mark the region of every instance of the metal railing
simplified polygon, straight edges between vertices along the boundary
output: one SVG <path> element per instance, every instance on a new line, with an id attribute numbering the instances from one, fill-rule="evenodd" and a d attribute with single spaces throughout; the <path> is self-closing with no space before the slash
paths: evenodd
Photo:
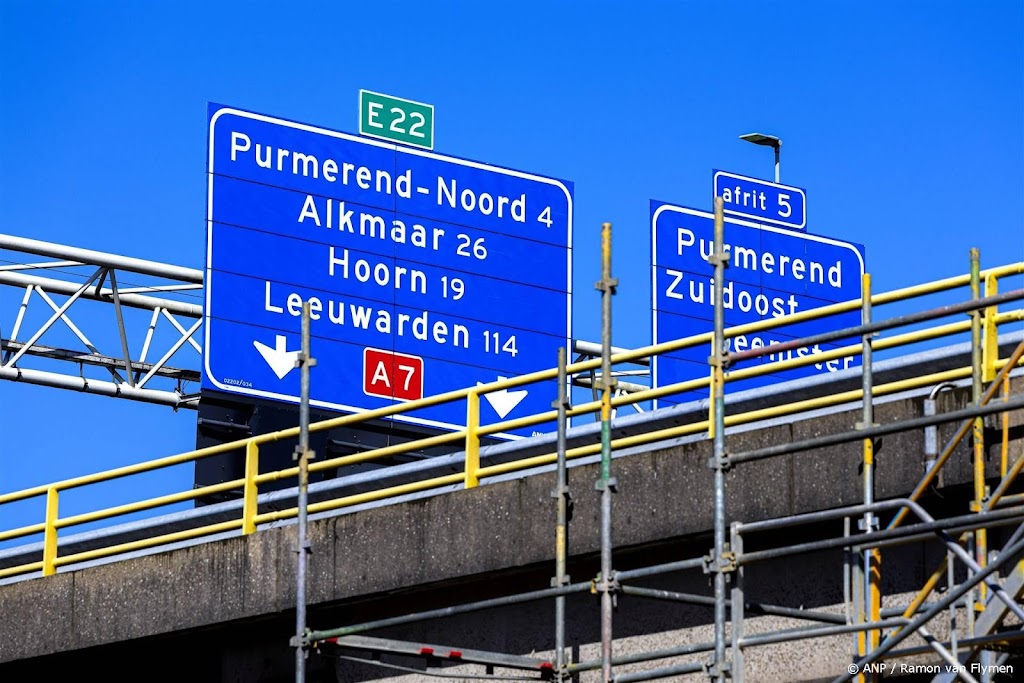
<path id="1" fill-rule="evenodd" d="M 456 485 L 471 488 L 495 477 L 588 456 L 602 455 L 602 481 L 609 487 L 611 451 L 705 433 L 715 438 L 715 546 L 710 556 L 613 574 L 609 560 L 595 581 L 576 584 L 561 581 L 553 588 L 440 610 L 306 634 L 302 647 L 331 642 L 343 646 L 345 636 L 391 625 L 598 589 L 605 603 L 613 590 L 637 597 L 707 604 L 715 609 L 715 641 L 623 658 L 602 647 L 602 661 L 571 663 L 559 652 L 557 675 L 562 679 L 578 671 L 601 668 L 605 679 L 622 683 L 704 671 L 716 681 L 743 680 L 743 649 L 793 640 L 854 633 L 853 663 L 858 669 L 836 680 L 873 677 L 864 667 L 882 657 L 915 655 L 920 649 L 895 649 L 912 631 L 926 636 L 928 650 L 952 667 L 981 651 L 995 636 L 974 629 L 973 607 L 992 605 L 1023 618 L 1024 612 L 993 574 L 1023 547 L 1024 526 L 1013 534 L 998 557 L 989 557 L 986 529 L 1024 520 L 1020 494 L 1006 494 L 1024 466 L 1024 457 L 1009 463 L 1007 411 L 1024 409 L 1024 399 L 1009 395 L 1009 374 L 1023 363 L 1024 342 L 1006 358 L 1000 358 L 999 327 L 1024 320 L 1024 308 L 1000 309 L 1024 298 L 1024 289 L 998 293 L 999 279 L 1024 273 L 1024 262 L 981 271 L 974 252 L 971 273 L 875 295 L 868 276 L 863 279 L 861 298 L 780 318 L 723 329 L 720 292 L 716 302 L 716 331 L 633 350 L 616 352 L 538 372 L 313 424 L 308 431 L 323 431 L 447 403 L 464 403 L 467 427 L 449 433 L 311 463 L 308 471 L 321 472 L 441 445 L 464 449 L 461 471 L 319 500 L 308 505 L 310 515 Z M 46 505 L 41 521 L 0 532 L 0 543 L 42 535 L 42 548 L 33 561 L 0 569 L 0 578 L 38 573 L 48 576 L 79 563 L 227 532 L 254 534 L 263 526 L 297 517 L 299 506 L 276 510 L 260 506 L 260 489 L 268 484 L 298 478 L 299 466 L 260 473 L 260 448 L 267 444 L 300 436 L 299 427 L 0 495 L 0 507 L 40 498 Z M 788 453 L 857 441 L 863 445 L 863 504 L 772 520 L 734 523 L 726 541 L 722 474 L 727 468 Z M 743 591 L 743 567 L 752 563 L 824 548 L 846 549 L 845 588 L 853 612 L 839 622 L 835 615 L 772 605 L 748 604 Z M 230 491 L 240 492 L 242 503 L 236 518 L 76 552 L 61 553 L 60 535 L 64 530 Z M 66 493 L 231 452 L 245 459 L 243 478 L 82 513 L 60 516 L 61 498 Z M 731 383 L 858 355 L 863 357 L 860 388 L 727 414 L 723 388 Z M 963 420 L 962 425 L 905 499 L 873 501 L 874 440 L 883 435 Z M 730 454 L 724 446 L 728 428 L 859 401 L 863 403 L 863 421 L 851 432 Z M 881 609 L 881 549 L 936 536 L 947 546 L 947 557 L 905 609 Z M 874 384 L 872 354 L 970 333 L 972 356 L 970 365 Z M 697 390 L 710 392 L 707 418 L 614 439 L 608 426 L 614 409 Z M 612 394 L 613 365 L 647 363 L 651 358 L 688 348 L 711 348 L 714 373 L 663 386 Z M 972 406 L 956 412 L 917 418 L 892 425 L 873 425 L 872 402 L 879 397 L 964 380 L 972 380 Z M 970 515 L 935 521 L 918 503 L 968 434 L 972 437 L 974 495 Z M 489 393 L 555 380 L 562 391 L 552 410 L 512 420 L 483 424 L 479 400 Z M 560 425 L 558 450 L 490 464 L 481 460 L 481 437 L 555 421 Z M 864 520 L 863 534 L 744 553 L 744 535 L 818 522 L 825 519 Z M 726 339 L 856 311 L 861 312 L 861 324 L 757 349 L 730 353 Z M 699 567 L 715 576 L 715 597 L 688 595 L 622 585 L 618 582 Z M 929 636 L 923 625 L 943 610 L 957 608 L 960 600 L 973 612 L 968 638 L 944 644 Z M 993 491 L 985 487 L 983 418 L 1003 413 L 1000 481 Z M 877 307 L 913 300 L 969 286 L 968 300 L 876 321 Z M 745 611 L 815 620 L 817 625 L 754 635 L 744 634 Z M 565 447 L 564 419 L 598 413 L 602 416 L 601 442 Z M 708 664 L 691 662 L 612 677 L 611 666 L 698 653 L 714 652 Z M 859 337 L 860 341 L 827 351 L 729 371 L 730 365 L 785 351 Z M 602 398 L 570 407 L 563 394 L 567 377 L 588 375 L 590 387 L 600 385 Z M 926 602 L 955 558 L 968 568 L 969 578 L 931 604 Z M 878 512 L 895 512 L 886 528 L 875 530 Z M 603 498 L 602 521 L 611 519 L 610 495 Z M 725 591 L 725 574 L 737 575 L 729 598 Z M 926 324 L 923 328 L 882 337 L 880 333 Z M 602 646 L 611 639 L 611 621 L 602 632 Z M 716 227 L 716 259 L 724 262 Z M 970 318 L 949 323 L 941 320 L 961 314 Z M 122 369 L 134 369 L 126 352 Z M 608 271 L 602 283 L 614 288 Z M 726 637 L 727 613 L 732 632 Z M 918 521 L 904 524 L 912 513 Z"/>
<path id="2" fill-rule="evenodd" d="M 612 657 L 609 630 L 602 627 L 602 659 L 566 664 L 565 652 L 556 651 L 556 664 L 544 663 L 560 682 L 581 671 L 601 669 L 604 683 L 636 682 L 702 672 L 713 681 L 744 681 L 744 649 L 852 633 L 855 637 L 849 668 L 834 682 L 876 680 L 878 659 L 933 654 L 955 675 L 968 683 L 978 682 L 964 665 L 979 651 L 1024 639 L 1024 630 L 993 631 L 1007 613 L 1024 618 L 1024 609 L 1015 601 L 1024 590 L 1024 565 L 1019 565 L 1011 577 L 1001 581 L 994 573 L 1009 566 L 1024 548 L 1024 506 L 1009 507 L 1022 499 L 1004 494 L 1024 465 L 1024 456 L 1009 467 L 1007 412 L 1024 409 L 1024 396 L 1010 396 L 1008 378 L 1024 356 L 1024 340 L 1003 360 L 993 336 L 1000 323 L 1021 320 L 1017 310 L 1002 318 L 997 305 L 1022 298 L 1020 291 L 997 295 L 996 277 L 1020 272 L 1020 263 L 997 272 L 981 273 L 973 252 L 971 275 L 878 296 L 870 295 L 870 278 L 864 277 L 862 300 L 832 307 L 833 312 L 861 306 L 861 325 L 791 342 L 791 347 L 859 335 L 861 343 L 831 352 L 833 357 L 863 352 L 860 389 L 727 416 L 723 388 L 726 381 L 759 375 L 763 368 L 722 373 L 731 363 L 786 349 L 786 345 L 740 353 L 728 353 L 725 338 L 761 328 L 761 324 L 721 331 L 720 309 L 716 325 L 721 341 L 708 360 L 715 373 L 708 420 L 613 441 L 613 449 L 703 431 L 714 424 L 715 450 L 708 467 L 715 469 L 715 545 L 708 555 L 613 574 L 616 591 L 622 595 L 710 606 L 715 609 L 715 640 L 625 656 Z M 725 489 L 721 471 L 757 460 L 858 441 L 862 446 L 864 503 L 755 522 L 734 522 L 727 543 L 724 539 Z M 828 550 L 843 550 L 846 615 L 747 602 L 743 573 L 749 564 Z M 881 609 L 881 550 L 897 545 L 936 539 L 966 568 L 969 577 L 930 605 L 924 601 L 932 590 L 928 585 L 908 608 Z M 567 533 L 560 513 L 556 534 L 556 579 L 549 588 L 307 633 L 303 643 L 328 654 L 359 646 L 350 640 L 354 634 L 476 611 L 587 592 L 605 595 L 612 571 L 602 563 L 602 573 L 589 582 L 567 584 L 559 564 Z M 964 421 L 908 498 L 874 502 L 873 460 L 875 440 L 885 435 L 929 428 Z M 724 448 L 725 427 L 855 401 L 862 401 L 864 418 L 852 431 L 733 453 Z M 876 385 L 871 351 L 970 331 L 971 365 Z M 911 389 L 933 388 L 959 379 L 972 381 L 972 404 L 968 408 L 880 425 L 873 424 L 874 398 Z M 974 499 L 970 514 L 935 520 L 918 502 L 968 432 L 972 435 Z M 875 323 L 872 306 L 939 291 L 948 286 L 971 285 L 971 300 Z M 782 542 L 781 546 L 744 552 L 744 536 L 761 531 L 786 529 L 840 519 L 847 528 L 842 536 L 804 542 Z M 693 595 L 626 585 L 632 580 L 681 571 L 700 571 L 715 577 L 715 596 Z M 985 486 L 986 468 L 977 466 L 985 444 L 979 421 L 1003 413 L 1000 482 L 991 494 Z M 967 636 L 959 639 L 954 627 L 947 643 L 933 636 L 925 625 L 945 609 L 955 610 L 960 601 L 971 616 Z M 746 634 L 744 628 L 745 612 L 821 622 L 815 625 Z M 876 340 L 877 333 L 953 314 L 968 314 L 972 319 Z M 978 552 L 988 529 L 1019 524 L 996 556 Z M 675 658 L 673 665 L 616 675 L 611 667 Z M 706 379 L 651 390 L 650 396 L 707 385 Z M 556 649 L 564 647 L 564 612 L 556 604 Z M 716 248 L 710 261 L 722 262 L 719 203 L 716 219 Z M 925 646 L 896 649 L 911 633 L 923 637 Z M 566 456 L 594 453 L 594 446 L 559 452 L 559 472 Z M 875 530 L 879 513 L 895 513 L 886 528 Z M 700 653 L 714 653 L 708 660 L 677 662 L 679 658 Z M 863 519 L 862 533 L 850 536 L 849 523 Z M 551 455 L 529 459 L 531 467 L 551 462 Z M 731 597 L 725 597 L 724 578 L 733 575 Z M 979 391 L 983 376 L 993 383 L 987 392 Z M 517 468 L 522 461 L 501 466 L 505 472 Z M 982 277 L 986 283 L 986 297 L 979 296 Z M 602 526 L 612 516 L 602 507 Z M 976 542 L 973 548 L 960 547 L 964 540 Z M 919 521 L 902 525 L 911 513 Z M 799 366 L 806 360 L 774 365 Z M 1002 390 L 1002 402 L 991 400 Z M 609 479 L 603 468 L 600 483 Z M 356 660 L 374 664 L 371 657 Z M 975 609 L 985 610 L 974 620 Z"/>
<path id="3" fill-rule="evenodd" d="M 260 485 L 297 477 L 298 467 L 259 473 L 259 454 L 261 445 L 298 437 L 298 427 L 0 495 L 0 505 L 45 496 L 45 517 L 37 523 L 0 532 L 0 542 L 42 533 L 44 550 L 39 561 L 0 570 L 0 578 L 41 570 L 44 576 L 75 563 L 227 531 L 253 534 L 260 525 L 296 517 L 296 507 L 260 512 L 257 503 Z M 464 472 L 384 488 L 310 504 L 311 514 L 460 483 L 469 489 L 492 477 L 556 462 L 554 452 L 487 466 L 480 464 L 480 438 L 485 435 L 551 422 L 558 418 L 557 410 L 490 424 L 481 424 L 479 406 L 482 395 L 557 378 L 558 369 L 552 369 L 312 424 L 310 431 L 322 431 L 446 403 L 465 401 L 467 428 L 402 444 L 310 463 L 310 472 L 319 472 L 435 446 L 461 444 L 465 452 Z M 64 529 L 234 490 L 243 492 L 242 515 L 237 519 L 67 555 L 58 554 L 58 536 Z M 245 466 L 243 478 L 65 517 L 59 514 L 61 493 L 234 451 L 244 452 Z M 969 311 L 972 305 L 983 311 L 983 366 L 986 376 L 992 376 L 1007 363 L 999 359 L 995 339 L 999 325 L 1024 320 L 1024 309 L 999 312 L 996 306 L 1024 298 L 1020 290 L 994 295 L 997 279 L 1024 272 L 1023 262 L 981 272 L 990 296 L 955 307 L 942 307 L 920 314 L 900 317 L 876 326 L 876 331 Z M 728 427 L 861 399 L 864 391 L 854 390 L 724 417 Z M 746 379 L 862 353 L 862 344 L 854 344 L 817 354 L 729 372 L 725 381 Z M 781 318 L 733 327 L 725 331 L 726 338 L 827 317 L 861 308 L 861 300 L 853 300 Z M 969 331 L 972 322 L 962 320 L 873 341 L 874 350 L 891 349 Z M 971 284 L 968 274 L 869 297 L 873 307 L 911 299 Z M 612 355 L 612 364 L 627 363 L 692 347 L 706 347 L 711 341 L 711 332 Z M 620 449 L 710 430 L 710 419 L 613 440 L 611 448 Z M 706 376 L 612 398 L 613 408 L 710 386 Z M 873 387 L 875 397 L 971 376 L 970 366 Z M 591 401 L 568 409 L 569 417 L 600 412 L 601 401 Z M 600 367 L 600 358 L 567 365 L 567 373 L 586 373 Z M 569 459 L 600 453 L 600 444 L 589 444 L 568 450 Z M 820 338 L 851 337 L 849 331 L 838 330 Z M 781 351 L 785 345 L 767 348 Z M 741 359 L 750 354 L 732 354 Z"/>

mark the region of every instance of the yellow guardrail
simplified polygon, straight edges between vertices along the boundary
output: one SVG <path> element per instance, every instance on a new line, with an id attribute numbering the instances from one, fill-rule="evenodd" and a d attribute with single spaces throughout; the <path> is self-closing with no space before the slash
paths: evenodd
<path id="1" fill-rule="evenodd" d="M 45 496 L 44 521 L 0 532 L 0 542 L 43 533 L 43 556 L 37 561 L 0 570 L 0 578 L 39 571 L 46 577 L 62 566 L 228 531 L 254 534 L 260 525 L 296 517 L 297 508 L 260 513 L 257 503 L 260 485 L 298 476 L 298 467 L 259 473 L 259 446 L 299 436 L 298 426 L 228 443 L 0 495 L 0 506 Z M 483 436 L 555 421 L 556 410 L 491 424 L 480 424 L 480 398 L 489 393 L 555 379 L 559 372 L 555 368 L 311 424 L 310 432 L 328 430 L 451 402 L 466 401 L 466 428 L 452 432 L 312 463 L 312 473 L 446 444 L 463 443 L 465 458 L 464 472 L 388 487 L 310 504 L 311 514 L 461 483 L 471 489 L 483 479 L 556 462 L 554 452 L 489 466 L 480 466 L 480 441 Z M 242 511 L 238 519 L 76 553 L 58 554 L 58 532 L 63 529 L 239 489 L 242 494 Z M 60 496 L 63 492 L 231 452 L 244 451 L 245 465 L 243 478 L 62 518 L 59 514 Z M 863 392 L 859 389 L 726 416 L 727 427 L 860 400 Z M 824 352 L 731 371 L 726 379 L 732 382 L 860 354 L 860 343 Z M 728 338 L 824 318 L 862 308 L 860 298 L 779 318 L 736 326 L 725 330 Z M 994 306 L 983 310 L 984 375 L 989 381 L 1005 363 L 998 358 L 997 330 L 1000 325 L 1024 320 L 1024 309 L 998 312 Z M 870 296 L 872 306 L 905 301 L 970 285 L 971 275 L 962 275 Z M 972 322 L 966 320 L 873 340 L 873 350 L 890 349 L 970 331 Z M 613 365 L 696 347 L 707 347 L 713 339 L 709 332 L 612 355 Z M 620 449 L 708 431 L 709 419 L 612 440 L 612 449 Z M 971 377 L 971 366 L 874 386 L 875 397 Z M 710 378 L 706 376 L 613 398 L 613 408 L 709 387 Z M 987 296 L 997 293 L 998 279 L 1024 273 L 1024 261 L 981 272 Z M 600 411 L 600 400 L 573 406 L 567 415 L 578 416 Z M 600 443 L 569 449 L 567 458 L 577 458 L 600 453 Z M 599 368 L 600 358 L 567 365 L 569 375 Z"/>

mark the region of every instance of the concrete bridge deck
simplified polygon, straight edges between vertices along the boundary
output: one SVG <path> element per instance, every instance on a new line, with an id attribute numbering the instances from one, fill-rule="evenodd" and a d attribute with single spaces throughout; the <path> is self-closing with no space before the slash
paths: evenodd
<path id="1" fill-rule="evenodd" d="M 294 677 L 288 639 L 294 628 L 295 528 L 289 523 L 248 536 L 236 536 L 0 586 L 0 679 L 18 680 L 44 672 L 47 679 L 96 670 L 162 679 L 284 681 Z M 310 626 L 327 628 L 548 586 L 553 572 L 554 526 L 553 475 L 542 471 L 480 486 L 311 520 Z M 620 570 L 707 555 L 712 525 L 710 441 L 698 435 L 616 454 L 614 473 L 619 482 L 614 511 L 615 567 Z M 727 512 L 732 520 L 753 521 L 833 508 L 861 502 L 861 445 L 852 443 L 740 465 L 727 474 Z M 551 602 L 545 601 L 373 632 L 383 636 L 519 654 L 549 653 L 553 647 Z M 843 613 L 841 550 L 829 550 L 753 566 L 747 574 L 750 600 Z M 623 596 L 616 618 L 616 654 L 710 640 L 710 608 Z M 851 635 L 748 650 L 748 681 L 815 680 L 838 675 L 849 662 Z M 576 510 L 570 528 L 570 574 L 575 582 L 595 576 L 599 545 L 597 465 L 581 460 L 569 470 Z M 859 404 L 729 430 L 728 443 L 731 452 L 851 430 L 860 418 Z M 878 453 L 877 498 L 898 498 L 911 492 L 923 473 L 923 433 L 916 431 L 885 436 Z M 884 593 L 893 602 L 921 585 L 944 553 L 932 543 L 888 549 L 884 555 Z M 972 474 L 969 444 L 961 445 L 925 506 L 936 516 L 966 513 Z M 599 637 L 597 598 L 585 594 L 569 599 L 569 637 L 574 661 L 594 658 Z M 325 655 L 312 655 L 310 680 L 371 680 L 403 674 Z M 964 362 L 963 347 L 876 365 L 880 381 Z M 876 400 L 876 422 L 886 424 L 921 416 L 924 389 Z M 620 420 L 616 433 L 694 419 L 704 408 L 698 404 Z M 699 571 L 655 577 L 638 584 L 710 596 L 709 580 Z M 756 539 L 765 546 L 841 534 L 834 524 L 805 527 Z M 788 399 L 859 383 L 856 373 L 845 373 L 831 383 L 790 389 Z M 546 436 L 533 443 L 496 447 L 485 454 L 493 460 L 509 457 L 510 451 L 551 450 Z M 969 405 L 969 386 L 939 396 L 939 413 Z M 1022 458 L 1024 410 L 1012 413 L 1011 459 Z M 800 623 L 764 615 L 747 623 L 751 630 Z M 999 456 L 990 448 L 986 474 L 997 478 Z M 593 438 L 593 425 L 574 429 L 577 443 Z M 455 468 L 459 454 L 428 466 Z M 941 428 L 940 441 L 950 437 L 957 424 Z M 1024 389 L 1019 376 L 1012 383 L 1014 396 Z M 733 404 L 767 400 L 764 393 Z M 346 485 L 365 486 L 359 478 Z"/>

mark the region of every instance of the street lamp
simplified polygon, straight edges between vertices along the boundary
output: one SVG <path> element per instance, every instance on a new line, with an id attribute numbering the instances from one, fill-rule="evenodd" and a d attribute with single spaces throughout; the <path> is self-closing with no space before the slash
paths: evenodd
<path id="1" fill-rule="evenodd" d="M 751 133 L 739 136 L 743 140 L 750 142 L 757 145 L 773 147 L 775 156 L 775 183 L 780 184 L 780 150 L 782 143 L 781 139 L 775 136 L 758 133 Z"/>

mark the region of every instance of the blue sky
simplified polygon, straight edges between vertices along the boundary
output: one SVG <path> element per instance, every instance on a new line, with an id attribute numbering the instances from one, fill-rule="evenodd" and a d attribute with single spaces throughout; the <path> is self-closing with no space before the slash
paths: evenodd
<path id="1" fill-rule="evenodd" d="M 214 102 L 355 133 L 360 87 L 434 104 L 436 151 L 574 181 L 574 337 L 599 340 L 599 233 L 602 220 L 614 223 L 614 273 L 621 281 L 615 305 L 614 344 L 629 347 L 650 343 L 650 199 L 709 208 L 713 167 L 770 179 L 771 151 L 738 141 L 738 134 L 761 130 L 782 137 L 782 182 L 807 189 L 810 232 L 864 244 L 876 292 L 968 271 L 968 249 L 979 247 L 984 267 L 1024 258 L 1024 9 L 1019 2 L 954 3 L 656 2 L 388 3 L 0 2 L 0 232 L 197 268 L 204 267 L 207 102 Z M 195 413 L 0 381 L 0 492 L 190 449 L 194 443 Z M 21 293 L 0 287 L 0 330 L 10 330 Z M 172 475 L 188 486 L 188 472 Z"/>

